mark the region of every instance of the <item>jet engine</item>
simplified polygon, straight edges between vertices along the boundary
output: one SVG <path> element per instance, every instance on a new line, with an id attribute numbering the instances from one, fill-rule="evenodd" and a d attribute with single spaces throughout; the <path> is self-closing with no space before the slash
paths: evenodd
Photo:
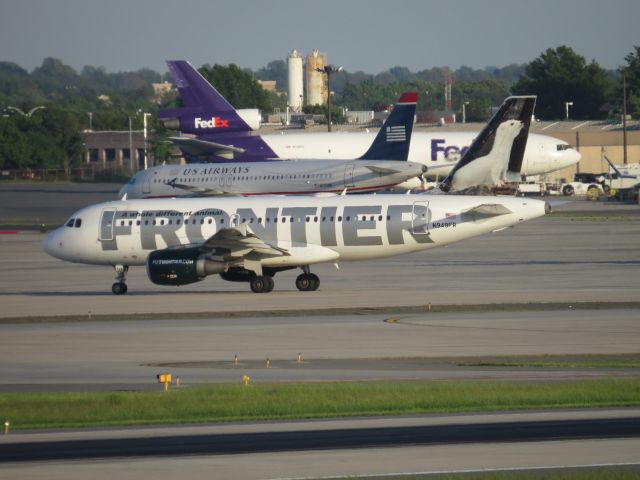
<path id="1" fill-rule="evenodd" d="M 177 286 L 193 283 L 200 281 L 209 275 L 223 273 L 229 268 L 225 263 L 213 260 L 205 256 L 198 248 L 186 248 L 184 249 L 171 249 L 157 250 L 150 253 L 147 260 L 147 273 L 150 280 L 155 284 Z"/>

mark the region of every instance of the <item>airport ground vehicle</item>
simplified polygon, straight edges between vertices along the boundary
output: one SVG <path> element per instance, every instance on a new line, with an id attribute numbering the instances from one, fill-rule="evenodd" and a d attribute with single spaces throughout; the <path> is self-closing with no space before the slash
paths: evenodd
<path id="1" fill-rule="evenodd" d="M 607 180 L 606 174 L 580 173 L 576 173 L 574 177 L 574 181 L 564 184 L 561 188 L 562 194 L 565 196 L 580 195 L 587 195 L 591 197 L 599 197 L 600 195 L 609 194 L 610 186 Z"/>

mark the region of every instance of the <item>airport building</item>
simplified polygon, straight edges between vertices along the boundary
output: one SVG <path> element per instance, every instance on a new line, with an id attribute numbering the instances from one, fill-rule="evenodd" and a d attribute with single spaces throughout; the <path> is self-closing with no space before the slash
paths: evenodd
<path id="1" fill-rule="evenodd" d="M 86 150 L 83 163 L 87 166 L 93 166 L 103 168 L 122 168 L 134 172 L 145 168 L 145 143 L 143 130 L 121 131 L 97 131 L 85 130 L 81 134 Z M 147 166 L 154 165 L 153 153 L 147 137 Z"/>

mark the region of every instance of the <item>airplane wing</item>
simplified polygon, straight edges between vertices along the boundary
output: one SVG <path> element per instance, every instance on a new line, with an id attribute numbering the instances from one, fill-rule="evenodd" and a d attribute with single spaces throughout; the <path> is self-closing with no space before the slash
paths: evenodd
<path id="1" fill-rule="evenodd" d="M 186 137 L 170 137 L 169 140 L 176 145 L 187 155 L 195 157 L 205 157 L 213 155 L 231 159 L 232 159 L 235 153 L 244 153 L 245 149 L 240 148 L 209 141 L 201 140 L 196 138 Z"/>
<path id="2" fill-rule="evenodd" d="M 239 226 L 221 229 L 200 245 L 200 249 L 206 252 L 214 252 L 222 253 L 231 258 L 239 258 L 246 257 L 251 254 L 270 257 L 276 256 L 289 255 L 287 250 L 270 244 L 264 241 L 254 234 L 245 223 Z"/>
<path id="3" fill-rule="evenodd" d="M 238 195 L 221 189 L 215 189 L 198 186 L 183 184 L 176 181 L 175 177 L 166 184 L 179 189 L 188 191 L 194 194 L 194 196 L 235 196 Z"/>

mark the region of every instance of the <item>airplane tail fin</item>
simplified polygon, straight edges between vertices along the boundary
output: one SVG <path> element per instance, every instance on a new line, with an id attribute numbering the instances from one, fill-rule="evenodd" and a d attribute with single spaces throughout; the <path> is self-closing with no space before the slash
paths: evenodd
<path id="1" fill-rule="evenodd" d="M 440 186 L 443 191 L 460 190 L 472 187 L 491 186 L 505 182 L 519 181 L 531 121 L 535 105 L 536 96 L 513 96 L 506 99 L 500 108 L 472 143 L 468 150 L 447 176 Z"/>
<path id="2" fill-rule="evenodd" d="M 166 127 L 188 133 L 198 134 L 250 132 L 252 128 L 226 99 L 188 62 L 183 60 L 166 61 L 184 105 L 183 108 L 159 110 L 158 117 Z"/>
<path id="3" fill-rule="evenodd" d="M 370 147 L 366 153 L 359 158 L 366 160 L 391 160 L 406 161 L 408 156 L 418 96 L 418 92 L 407 92 L 402 94 L 382 126 Z"/>

